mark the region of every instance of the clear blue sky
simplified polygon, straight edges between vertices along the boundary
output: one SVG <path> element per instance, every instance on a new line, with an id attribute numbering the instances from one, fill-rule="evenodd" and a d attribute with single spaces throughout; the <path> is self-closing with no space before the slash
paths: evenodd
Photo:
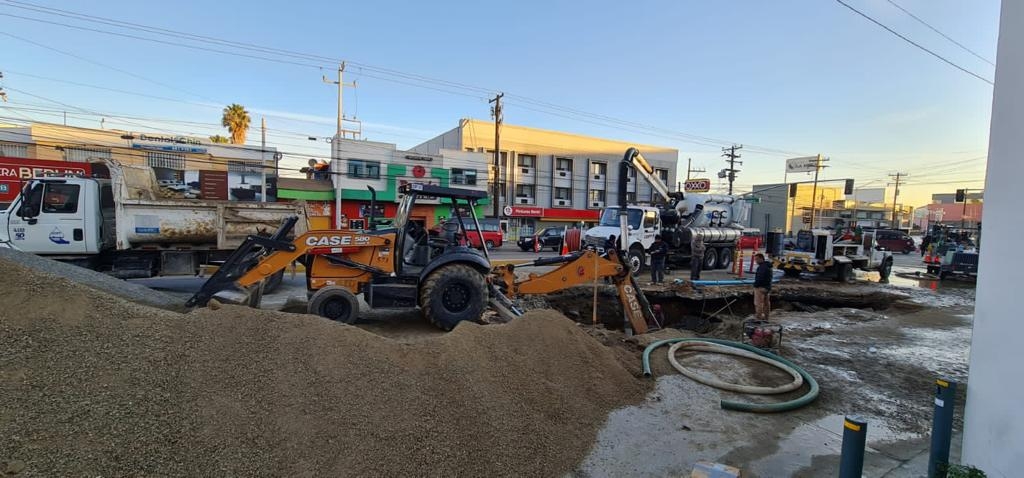
<path id="1" fill-rule="evenodd" d="M 103 17 L 326 56 L 472 85 L 683 133 L 792 152 L 830 156 L 829 177 L 855 177 L 865 186 L 882 186 L 887 173 L 899 170 L 912 174 L 904 201 L 921 205 L 929 192 L 982 184 L 992 88 L 908 44 L 831 0 L 630 2 L 594 1 L 584 8 L 574 2 L 526 1 L 506 2 L 291 2 L 276 9 L 253 1 L 161 2 L 28 0 L 33 3 Z M 216 124 L 220 105 L 237 101 L 251 110 L 256 127 L 260 113 L 269 114 L 270 143 L 283 151 L 329 155 L 327 143 L 312 143 L 295 134 L 327 136 L 333 132 L 335 89 L 322 83 L 318 68 L 281 64 L 83 31 L 1 16 L 0 31 L 130 72 L 143 79 L 0 34 L 0 67 L 12 106 L 30 104 L 64 108 L 20 92 L 26 92 L 96 112 L 126 114 L 149 118 L 129 124 L 107 119 L 106 127 L 138 130 L 140 124 L 183 133 L 215 134 L 215 126 L 156 122 L 154 117 Z M 459 117 L 490 118 L 485 93 L 458 89 L 462 96 L 388 81 L 353 66 L 345 79 L 359 82 L 358 91 L 346 90 L 346 113 L 364 120 L 365 137 L 408 147 L 456 125 Z M 894 0 L 985 58 L 995 61 L 999 1 Z M 629 130 L 537 112 L 510 98 L 505 111 L 505 122 L 676 147 L 682 158 L 715 172 L 724 166 L 719 145 L 695 144 L 679 136 Z M 960 65 L 991 80 L 994 68 L 930 31 L 883 0 L 847 0 L 852 5 Z M 745 151 L 738 186 L 782 180 L 784 156 L 751 149 Z M 16 8 L 0 0 L 0 12 L 101 29 L 137 33 Z M 181 100 L 165 101 L 38 79 L 26 73 Z M 60 121 L 59 117 L 22 110 L 17 113 L 41 120 Z M 72 118 L 69 122 L 97 127 L 96 119 Z M 329 61 L 296 60 L 325 66 L 324 73 L 333 74 Z M 313 122 L 286 120 L 279 116 L 293 114 Z M 0 104 L 0 117 L 14 115 Z"/>

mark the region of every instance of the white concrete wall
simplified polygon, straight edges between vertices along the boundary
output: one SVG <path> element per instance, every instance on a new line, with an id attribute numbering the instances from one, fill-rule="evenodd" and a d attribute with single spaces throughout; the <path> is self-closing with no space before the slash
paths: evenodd
<path id="1" fill-rule="evenodd" d="M 1024 236 L 1024 223 L 1021 219 L 1019 184 L 1024 175 L 1024 162 L 1020 159 L 1024 146 L 1024 45 L 1024 3 L 1019 0 L 1003 0 L 1002 5 L 986 184 L 986 220 L 984 224 L 970 362 L 962 462 L 980 468 L 990 477 L 1019 477 L 1024 473 L 1024 380 L 1024 351 L 1020 339 L 1024 322 L 1019 295 L 1021 281 L 1019 260 L 1009 260 L 1020 256 L 1020 238 Z"/>

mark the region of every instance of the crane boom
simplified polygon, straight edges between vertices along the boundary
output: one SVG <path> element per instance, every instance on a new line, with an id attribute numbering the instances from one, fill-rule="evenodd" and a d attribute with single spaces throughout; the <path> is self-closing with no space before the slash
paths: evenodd
<path id="1" fill-rule="evenodd" d="M 632 147 L 626 151 L 623 161 L 627 163 L 635 169 L 642 176 L 643 176 L 654 189 L 663 199 L 667 203 L 671 205 L 678 199 L 681 199 L 677 193 L 672 193 L 669 187 L 658 177 L 654 173 L 654 169 L 637 149 Z"/>

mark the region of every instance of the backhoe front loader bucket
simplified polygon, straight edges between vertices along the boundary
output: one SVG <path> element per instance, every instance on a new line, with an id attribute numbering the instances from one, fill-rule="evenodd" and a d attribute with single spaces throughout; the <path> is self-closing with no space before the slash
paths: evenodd
<path id="1" fill-rule="evenodd" d="M 230 298 L 229 302 L 243 303 L 248 300 L 248 294 L 235 287 L 235 281 L 258 264 L 261 258 L 277 250 L 295 251 L 294 243 L 286 240 L 298 220 L 298 216 L 292 216 L 285 219 L 277 231 L 269 237 L 253 236 L 248 236 L 237 249 L 233 251 L 220 267 L 186 303 L 186 307 L 204 306 L 219 292 L 233 290 L 235 294 L 244 294 L 245 298 Z"/>

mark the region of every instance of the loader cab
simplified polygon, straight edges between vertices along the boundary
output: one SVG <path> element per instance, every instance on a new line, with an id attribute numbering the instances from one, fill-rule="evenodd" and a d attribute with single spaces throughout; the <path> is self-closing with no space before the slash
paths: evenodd
<path id="1" fill-rule="evenodd" d="M 433 268 L 436 264 L 458 256 L 464 258 L 472 257 L 484 264 L 489 264 L 489 255 L 486 249 L 479 251 L 445 237 L 431 236 L 421 223 L 410 219 L 411 212 L 418 198 L 432 198 L 448 199 L 455 210 L 461 207 L 468 209 L 471 217 L 464 217 L 460 214 L 453 214 L 449 221 L 458 222 L 460 231 L 465 231 L 469 234 L 482 235 L 481 228 L 477 227 L 478 221 L 475 212 L 475 206 L 478 201 L 489 196 L 484 191 L 450 188 L 414 183 L 401 186 L 400 191 L 403 197 L 397 209 L 394 223 L 397 228 L 396 243 L 395 272 L 401 276 L 421 275 Z M 484 239 L 479 237 L 469 243 L 485 243 Z"/>

